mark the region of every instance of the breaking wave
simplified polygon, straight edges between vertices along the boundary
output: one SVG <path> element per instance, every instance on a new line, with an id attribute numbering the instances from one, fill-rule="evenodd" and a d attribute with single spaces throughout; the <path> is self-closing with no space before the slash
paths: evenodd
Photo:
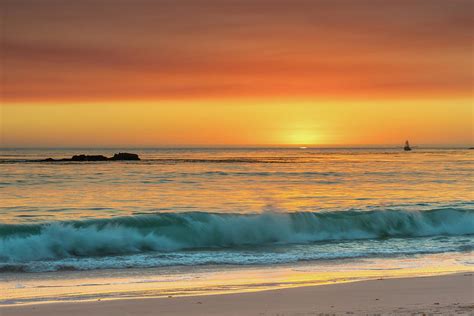
<path id="1" fill-rule="evenodd" d="M 0 225 L 0 263 L 26 262 L 76 257 L 93 257 L 187 250 L 218 249 L 228 249 L 257 246 L 295 244 L 332 241 L 440 236 L 457 236 L 474 234 L 474 210 L 446 208 L 419 212 L 397 210 L 375 211 L 348 211 L 244 214 L 227 214 L 196 212 L 188 213 L 168 213 L 79 221 L 48 223 L 29 225 Z"/>

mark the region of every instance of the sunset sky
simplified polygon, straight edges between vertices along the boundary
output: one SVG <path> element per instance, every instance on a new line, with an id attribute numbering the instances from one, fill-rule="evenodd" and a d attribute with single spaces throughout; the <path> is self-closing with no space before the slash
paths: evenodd
<path id="1" fill-rule="evenodd" d="M 339 145 L 402 144 L 407 137 L 415 144 L 474 145 L 473 77 L 473 1 L 467 0 L 279 0 L 215 1 L 185 0 L 87 0 L 83 1 L 41 0 L 3 0 L 0 5 L 3 16 L 0 53 L 1 86 L 0 147 L 80 146 L 291 145 Z"/>

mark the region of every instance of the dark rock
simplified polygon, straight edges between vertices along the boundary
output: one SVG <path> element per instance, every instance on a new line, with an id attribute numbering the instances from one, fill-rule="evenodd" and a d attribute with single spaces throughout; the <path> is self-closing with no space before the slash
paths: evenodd
<path id="1" fill-rule="evenodd" d="M 137 154 L 129 153 L 117 153 L 119 154 L 114 154 L 114 156 L 109 160 L 140 160 L 139 156 Z"/>
<path id="2" fill-rule="evenodd" d="M 75 155 L 71 158 L 59 159 L 48 158 L 43 160 L 38 160 L 41 162 L 70 162 L 68 161 L 77 162 L 83 162 L 106 161 L 134 161 L 141 160 L 137 154 L 129 153 L 117 153 L 119 154 L 114 154 L 114 156 L 110 158 L 106 157 L 102 155 L 87 155 L 83 154 L 79 155 Z"/>
<path id="3" fill-rule="evenodd" d="M 108 158 L 102 155 L 87 155 L 81 154 L 83 155 L 75 155 L 69 160 L 74 161 L 107 161 L 108 159 Z"/>

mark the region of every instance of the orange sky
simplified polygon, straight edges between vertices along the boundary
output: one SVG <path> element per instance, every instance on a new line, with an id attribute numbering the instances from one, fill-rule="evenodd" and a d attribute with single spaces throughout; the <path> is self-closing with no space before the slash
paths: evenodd
<path id="1" fill-rule="evenodd" d="M 1 146 L 113 146 L 303 144 L 397 144 L 408 138 L 426 144 L 473 144 L 473 119 L 472 1 L 466 0 L 341 0 L 283 1 L 279 0 L 215 1 L 188 0 L 174 1 L 116 0 L 65 1 L 7 0 L 1 3 L 5 18 L 1 41 Z"/>

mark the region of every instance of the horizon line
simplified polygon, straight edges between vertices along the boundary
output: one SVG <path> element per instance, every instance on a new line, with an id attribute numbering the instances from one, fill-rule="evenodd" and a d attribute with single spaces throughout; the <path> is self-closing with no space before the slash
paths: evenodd
<path id="1" fill-rule="evenodd" d="M 195 145 L 188 144 L 184 145 L 159 145 L 147 146 L 125 145 L 110 145 L 74 146 L 6 146 L 4 147 L 0 146 L 0 150 L 21 149 L 199 149 L 242 149 L 263 148 L 286 149 L 290 148 L 311 149 L 370 149 L 401 148 L 405 145 L 401 144 L 327 144 L 323 145 L 307 144 L 279 144 L 271 145 L 267 144 L 229 145 L 216 144 L 210 145 L 199 144 Z M 468 144 L 413 144 L 412 147 L 417 148 L 472 148 L 474 145 Z"/>

